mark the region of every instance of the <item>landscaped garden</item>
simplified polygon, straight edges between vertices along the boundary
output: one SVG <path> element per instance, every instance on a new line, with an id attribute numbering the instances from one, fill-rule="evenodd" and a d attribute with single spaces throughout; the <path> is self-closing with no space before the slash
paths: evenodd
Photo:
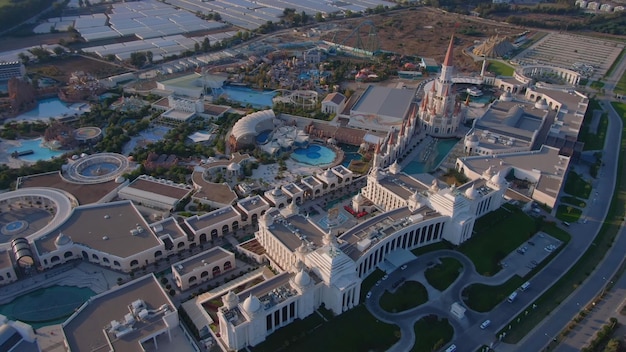
<path id="1" fill-rule="evenodd" d="M 569 196 L 563 196 L 565 197 L 561 197 L 561 203 L 565 203 L 571 205 L 581 208 L 587 207 L 586 206 L 586 202 L 575 197 Z"/>
<path id="2" fill-rule="evenodd" d="M 387 291 L 383 294 L 379 302 L 382 309 L 392 313 L 399 312 L 413 308 L 425 303 L 428 301 L 428 296 L 426 288 L 421 283 L 414 281 L 404 281 L 394 293 Z"/>
<path id="3" fill-rule="evenodd" d="M 493 309 L 498 304 L 502 302 L 514 291 L 525 282 L 523 278 L 516 275 L 503 284 L 498 286 L 490 286 L 482 284 L 474 284 L 469 286 L 463 291 L 464 301 L 470 309 L 480 312 L 487 312 Z"/>
<path id="4" fill-rule="evenodd" d="M 488 63 L 487 71 L 493 73 L 498 76 L 506 76 L 508 77 L 513 76 L 514 71 L 513 67 L 500 61 L 493 60 L 489 60 Z"/>
<path id="5" fill-rule="evenodd" d="M 500 270 L 500 262 L 506 255 L 514 250 L 527 240 L 539 230 L 540 220 L 529 216 L 517 207 L 504 204 L 504 206 L 494 211 L 483 216 L 475 222 L 473 237 L 459 247 L 459 251 L 469 257 L 474 264 L 478 273 L 487 276 L 492 276 Z"/>
<path id="6" fill-rule="evenodd" d="M 587 181 L 580 175 L 574 171 L 570 171 L 567 176 L 564 187 L 564 192 L 573 196 L 584 199 L 588 199 L 591 193 L 592 188 L 591 184 Z"/>
<path id="7" fill-rule="evenodd" d="M 278 330 L 269 336 L 266 341 L 250 349 L 255 352 L 293 351 L 302 352 L 335 351 L 385 351 L 399 340 L 400 331 L 397 326 L 381 322 L 373 317 L 364 306 L 360 305 L 326 322 L 315 312 L 303 320 L 294 322 Z"/>
<path id="8" fill-rule="evenodd" d="M 438 290 L 443 291 L 451 285 L 458 277 L 462 268 L 462 264 L 457 260 L 453 258 L 448 257 L 440 259 L 441 263 L 433 267 L 429 268 L 425 271 L 425 276 L 429 284 Z"/>
<path id="9" fill-rule="evenodd" d="M 434 315 L 430 315 L 419 320 L 415 323 L 414 328 L 416 340 L 412 352 L 426 352 L 437 351 L 451 341 L 454 333 L 454 329 L 449 323 L 447 319 L 440 319 Z"/>
<path id="10" fill-rule="evenodd" d="M 558 206 L 556 214 L 556 218 L 563 221 L 570 223 L 577 222 L 582 214 L 582 210 L 573 206 L 563 204 Z"/>

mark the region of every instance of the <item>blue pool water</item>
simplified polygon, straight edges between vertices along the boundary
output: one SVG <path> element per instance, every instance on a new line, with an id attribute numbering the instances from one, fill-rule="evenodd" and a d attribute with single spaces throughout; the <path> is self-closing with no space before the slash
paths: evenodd
<path id="1" fill-rule="evenodd" d="M 41 146 L 41 139 L 37 139 L 33 140 L 24 140 L 20 141 L 21 146 L 17 147 L 10 148 L 6 151 L 10 154 L 15 151 L 33 150 L 34 154 L 27 155 L 19 157 L 19 159 L 31 162 L 35 162 L 41 160 L 49 160 L 55 157 L 62 155 L 65 151 L 58 151 L 49 149 L 45 147 Z"/>
<path id="2" fill-rule="evenodd" d="M 263 144 L 267 143 L 269 136 L 271 133 L 271 131 L 263 131 L 265 132 L 261 132 L 256 138 L 257 143 L 262 144 Z"/>
<path id="3" fill-rule="evenodd" d="M 68 108 L 67 105 L 57 98 L 51 98 L 47 99 L 39 100 L 37 108 L 22 114 L 15 118 L 15 120 L 23 120 L 44 119 L 63 116 L 63 114 L 69 114 L 75 112 L 75 111 Z"/>
<path id="4" fill-rule="evenodd" d="M 359 147 L 351 145 L 345 144 L 339 144 L 338 146 L 344 153 L 344 158 L 342 162 L 343 167 L 347 167 L 349 166 L 351 161 L 353 160 L 357 160 L 357 161 L 362 159 L 362 156 L 358 153 Z"/>
<path id="5" fill-rule="evenodd" d="M 415 160 L 409 163 L 402 171 L 408 174 L 416 174 L 432 172 L 444 159 L 454 147 L 458 141 L 457 139 L 447 139 L 443 140 L 439 140 L 435 148 L 437 154 L 432 163 L 427 163 Z"/>
<path id="6" fill-rule="evenodd" d="M 95 295 L 95 292 L 88 288 L 82 288 L 66 286 L 51 286 L 53 287 L 44 288 L 22 295 L 9 303 L 0 306 L 0 314 L 4 315 L 13 320 L 19 320 L 31 324 L 35 329 L 44 326 L 58 324 L 64 321 L 79 307 L 91 297 Z"/>
<path id="7" fill-rule="evenodd" d="M 332 150 L 324 146 L 318 145 L 311 145 L 306 148 L 298 148 L 291 154 L 291 158 L 298 162 L 314 166 L 330 164 L 334 161 L 336 157 L 336 153 Z"/>
<path id="8" fill-rule="evenodd" d="M 272 91 L 259 91 L 244 87 L 224 86 L 223 88 L 223 92 L 228 98 L 230 100 L 238 102 L 244 105 L 250 104 L 254 107 L 272 107 L 273 103 L 272 99 L 278 94 Z"/>

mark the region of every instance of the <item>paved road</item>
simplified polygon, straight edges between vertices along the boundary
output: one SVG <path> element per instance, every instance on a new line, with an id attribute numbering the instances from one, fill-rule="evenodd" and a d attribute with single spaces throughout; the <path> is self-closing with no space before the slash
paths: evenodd
<path id="1" fill-rule="evenodd" d="M 594 193 L 590 198 L 592 204 L 588 206 L 586 216 L 588 220 L 588 224 L 572 224 L 569 231 L 572 236 L 570 243 L 544 270 L 532 279 L 533 286 L 549 288 L 584 252 L 592 242 L 607 214 L 611 195 L 614 193 L 622 125 L 621 120 L 606 102 L 602 102 L 603 107 L 609 111 L 609 126 L 606 139 L 603 159 L 605 163 L 600 173 L 594 191 L 598 192 L 597 199 L 594 203 Z M 517 345 L 500 344 L 495 350 L 500 351 L 539 351 L 547 345 L 571 320 L 580 310 L 583 305 L 595 297 L 604 286 L 606 278 L 610 277 L 623 258 L 623 249 L 626 244 L 626 236 L 620 236 L 607 255 L 605 259 L 584 283 Z M 507 313 L 500 310 L 501 306 L 491 313 L 501 316 Z M 537 291 L 534 296 L 539 297 L 541 292 Z"/>
<path id="2" fill-rule="evenodd" d="M 450 250 L 440 250 L 423 255 L 409 264 L 406 270 L 397 270 L 389 274 L 388 279 L 381 281 L 379 286 L 374 286 L 371 291 L 372 295 L 365 303 L 369 311 L 379 320 L 398 325 L 401 331 L 401 339 L 387 351 L 390 352 L 401 352 L 410 350 L 415 342 L 415 336 L 413 328 L 416 321 L 425 316 L 432 314 L 447 318 L 457 334 L 461 332 L 465 339 L 470 339 L 476 343 L 493 338 L 493 331 L 489 329 L 482 330 L 478 327 L 486 318 L 488 313 L 479 313 L 467 309 L 465 318 L 461 320 L 452 317 L 449 310 L 454 302 L 463 303 L 461 296 L 463 288 L 471 284 L 480 283 L 491 285 L 500 285 L 509 279 L 513 274 L 515 270 L 503 270 L 491 277 L 486 277 L 478 274 L 471 260 L 459 252 Z M 378 304 L 380 298 L 386 290 L 393 291 L 392 285 L 402 278 L 418 281 L 427 288 L 429 298 L 428 302 L 415 308 L 397 313 L 391 313 L 384 310 Z M 430 263 L 434 263 L 441 257 L 451 257 L 456 259 L 463 265 L 463 270 L 454 283 L 443 292 L 437 290 L 428 284 L 424 277 L 424 272 Z"/>

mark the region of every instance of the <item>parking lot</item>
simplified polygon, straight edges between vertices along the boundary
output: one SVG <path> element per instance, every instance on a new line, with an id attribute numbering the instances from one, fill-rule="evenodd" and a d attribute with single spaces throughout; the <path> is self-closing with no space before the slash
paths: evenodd
<path id="1" fill-rule="evenodd" d="M 557 250 L 562 244 L 563 242 L 543 232 L 539 232 L 522 244 L 514 251 L 507 255 L 501 263 L 504 270 L 510 270 L 521 277 L 523 277 L 540 264 L 553 252 Z"/>

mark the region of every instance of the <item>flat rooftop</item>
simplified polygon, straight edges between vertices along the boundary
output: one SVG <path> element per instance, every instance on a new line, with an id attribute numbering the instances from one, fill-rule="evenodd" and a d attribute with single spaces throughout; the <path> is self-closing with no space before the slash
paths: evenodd
<path id="1" fill-rule="evenodd" d="M 148 224 L 130 201 L 121 201 L 111 203 L 83 206 L 75 208 L 69 218 L 61 225 L 46 235 L 35 240 L 35 245 L 39 253 L 49 253 L 57 250 L 55 240 L 60 233 L 70 237 L 72 241 L 103 252 L 123 258 L 129 257 L 140 252 L 159 246 L 161 242 L 156 238 Z M 139 226 L 142 230 L 137 232 Z"/>
<path id="2" fill-rule="evenodd" d="M 180 238 L 187 235 L 182 227 L 180 227 L 176 220 L 170 217 L 156 223 L 150 224 L 157 237 L 165 235 L 169 235 L 173 239 Z"/>
<path id="3" fill-rule="evenodd" d="M 399 208 L 379 215 L 369 219 L 355 226 L 339 236 L 340 242 L 340 249 L 348 256 L 352 259 L 356 260 L 368 251 L 369 246 L 362 252 L 357 248 L 358 242 L 368 239 L 375 243 L 376 240 L 380 240 L 401 230 L 410 224 L 432 219 L 442 215 L 429 207 L 424 206 L 412 212 L 406 207 Z"/>
<path id="4" fill-rule="evenodd" d="M 220 247 L 215 247 L 210 249 L 199 254 L 182 261 L 178 262 L 172 266 L 173 270 L 177 271 L 180 275 L 184 275 L 189 273 L 197 269 L 206 265 L 208 267 L 206 271 L 213 269 L 212 263 L 230 256 L 234 254 L 227 251 Z"/>
<path id="5" fill-rule="evenodd" d="M 363 114 L 368 114 L 404 119 L 415 96 L 415 89 L 400 89 L 370 85 L 361 96 L 358 102 L 352 108 L 352 113 Z"/>
<path id="6" fill-rule="evenodd" d="M 143 198 L 149 198 L 162 197 L 164 201 L 173 204 L 177 201 L 187 196 L 192 190 L 189 186 L 182 184 L 177 184 L 166 180 L 140 176 L 126 187 L 119 192 L 121 192 L 137 196 Z"/>
<path id="7" fill-rule="evenodd" d="M 193 197 L 198 199 L 211 201 L 222 204 L 231 204 L 237 200 L 237 195 L 228 185 L 224 184 L 211 183 L 204 180 L 202 171 L 194 171 L 192 175 L 192 180 L 200 189 L 195 193 Z"/>
<path id="8" fill-rule="evenodd" d="M 289 250 L 294 251 L 302 244 L 303 240 L 314 243 L 318 247 L 322 245 L 322 240 L 325 234 L 325 233 L 301 215 L 293 215 L 287 218 L 283 218 L 279 216 L 275 218 L 273 223 L 270 227 L 272 234 L 286 246 Z"/>
<path id="9" fill-rule="evenodd" d="M 533 103 L 527 102 L 512 101 L 508 102 L 504 101 L 495 101 L 481 118 L 476 121 L 476 129 L 487 130 L 491 134 L 481 133 L 476 134 L 482 143 L 494 138 L 493 134 L 503 137 L 509 137 L 505 139 L 514 143 L 528 145 L 530 144 L 534 136 L 541 127 L 542 123 L 546 115 L 546 111 L 535 109 Z M 516 147 L 512 144 L 507 147 Z M 492 140 L 490 143 L 495 144 Z"/>
<path id="10" fill-rule="evenodd" d="M 512 167 L 539 175 L 536 189 L 546 193 L 556 195 L 560 189 L 560 185 L 563 181 L 569 164 L 569 157 L 564 156 L 559 154 L 559 149 L 543 145 L 540 150 L 525 152 L 498 155 L 494 157 L 492 156 L 474 156 L 458 158 L 464 163 L 465 167 L 479 174 L 483 174 L 490 166 L 495 174 L 502 170 L 506 171 Z"/>
<path id="11" fill-rule="evenodd" d="M 238 206 L 248 213 L 252 212 L 255 210 L 266 207 L 269 208 L 269 203 L 259 195 L 255 195 L 255 196 L 250 197 L 240 200 L 237 204 Z"/>
<path id="12" fill-rule="evenodd" d="M 404 173 L 400 173 L 395 175 L 388 173 L 386 177 L 385 177 L 378 183 L 391 192 L 395 194 L 404 199 L 407 199 L 416 192 L 426 191 L 429 187 L 410 176 Z"/>
<path id="13" fill-rule="evenodd" d="M 189 227 L 195 231 L 217 224 L 221 223 L 227 220 L 231 222 L 239 219 L 240 215 L 232 206 L 228 206 L 199 216 L 198 215 L 187 218 L 185 221 Z M 229 227 L 232 224 L 228 223 Z"/>
<path id="14" fill-rule="evenodd" d="M 137 319 L 133 326 L 133 331 L 121 338 L 117 338 L 107 331 L 112 321 L 123 322 L 125 315 L 131 313 L 129 306 L 135 301 L 139 299 L 143 300 L 149 310 L 155 310 L 165 304 L 169 306 L 169 311 L 177 314 L 173 305 L 154 276 L 150 274 L 97 296 L 91 298 L 78 312 L 65 322 L 63 330 L 70 351 L 97 351 L 134 352 L 143 350 L 139 342 L 162 330 L 166 331 L 168 327 L 163 320 L 161 314 L 141 320 Z M 167 339 L 159 339 L 158 344 L 167 343 Z"/>
<path id="15" fill-rule="evenodd" d="M 20 178 L 21 182 L 17 188 L 46 187 L 62 190 L 72 194 L 81 205 L 95 203 L 113 191 L 119 184 L 115 183 L 114 180 L 102 183 L 94 184 L 77 184 L 68 182 L 63 179 L 58 171 L 44 174 L 32 175 Z"/>

